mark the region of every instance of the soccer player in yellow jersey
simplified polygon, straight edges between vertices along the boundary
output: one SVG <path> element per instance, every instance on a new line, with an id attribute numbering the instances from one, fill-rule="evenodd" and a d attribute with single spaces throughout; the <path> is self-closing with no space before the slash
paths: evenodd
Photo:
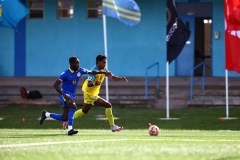
<path id="1" fill-rule="evenodd" d="M 41 126 L 42 125 L 46 118 L 52 118 L 56 120 L 63 121 L 66 126 L 66 121 L 68 121 L 68 135 L 73 135 L 78 133 L 78 131 L 74 130 L 73 131 L 74 114 L 77 108 L 77 106 L 75 102 L 75 93 L 81 76 L 85 74 L 94 74 L 92 75 L 99 74 L 104 75 L 104 74 L 108 75 L 111 73 L 103 72 L 90 71 L 84 68 L 80 67 L 80 62 L 78 58 L 74 56 L 69 58 L 69 61 L 70 67 L 63 72 L 54 83 L 54 87 L 59 94 L 59 98 L 62 103 L 63 113 L 61 114 L 51 113 L 46 111 L 46 110 L 42 111 L 40 122 Z"/>
<path id="2" fill-rule="evenodd" d="M 112 132 L 118 132 L 122 130 L 123 128 L 116 125 L 115 126 L 112 110 L 112 104 L 99 96 L 101 85 L 102 84 L 104 80 L 106 75 L 105 74 L 101 74 L 95 75 L 89 74 L 88 78 L 87 78 L 83 84 L 82 89 L 84 93 L 84 104 L 82 108 L 82 109 L 77 110 L 74 115 L 74 119 L 82 116 L 88 113 L 92 106 L 96 105 L 105 107 L 105 113 L 111 127 Z M 103 55 L 98 55 L 96 58 L 96 66 L 92 68 L 92 71 L 110 72 L 105 68 L 107 61 L 107 57 Z M 128 80 L 124 77 L 122 77 L 116 76 L 111 73 L 107 76 L 111 79 L 115 81 L 123 81 L 128 82 Z"/>

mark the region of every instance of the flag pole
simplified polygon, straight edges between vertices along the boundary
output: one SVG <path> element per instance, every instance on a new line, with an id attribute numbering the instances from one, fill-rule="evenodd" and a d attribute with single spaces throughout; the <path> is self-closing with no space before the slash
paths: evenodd
<path id="1" fill-rule="evenodd" d="M 104 39 L 104 52 L 106 57 L 108 57 L 107 42 L 107 36 L 106 21 L 106 17 L 103 13 L 102 17 L 103 15 L 103 25 Z M 107 76 L 105 81 L 106 87 L 106 100 L 109 101 L 109 97 L 108 86 L 108 78 Z M 106 67 L 104 67 L 108 69 L 108 63 L 106 63 Z"/>
<path id="2" fill-rule="evenodd" d="M 226 68 L 225 73 L 225 80 L 226 94 L 226 117 L 228 120 L 229 116 L 229 105 L 228 101 L 229 103 L 228 94 L 228 71 Z"/>
<path id="3" fill-rule="evenodd" d="M 169 61 L 167 61 L 166 64 L 166 117 L 168 120 L 169 116 Z"/>
<path id="4" fill-rule="evenodd" d="M 166 64 L 166 118 L 158 118 L 161 120 L 177 120 L 180 118 L 170 118 L 170 114 L 169 111 L 170 113 L 169 109 L 170 111 L 169 107 L 170 109 L 169 104 L 169 61 L 167 61 Z"/>

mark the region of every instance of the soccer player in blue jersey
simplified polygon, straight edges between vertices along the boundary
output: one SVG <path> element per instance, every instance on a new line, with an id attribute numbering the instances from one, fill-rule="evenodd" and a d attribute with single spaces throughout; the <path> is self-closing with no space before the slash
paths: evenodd
<path id="1" fill-rule="evenodd" d="M 99 74 L 95 75 L 89 74 L 88 78 L 85 81 L 82 87 L 82 89 L 84 93 L 84 104 L 82 108 L 82 109 L 77 110 L 74 115 L 74 119 L 82 116 L 88 113 L 89 111 L 94 105 L 101 106 L 105 107 L 105 113 L 111 128 L 112 132 L 117 132 L 122 131 L 123 127 L 116 126 L 114 122 L 114 117 L 112 111 L 112 104 L 99 96 L 101 85 L 105 78 L 105 76 L 107 76 L 111 79 L 115 81 L 123 81 L 127 82 L 128 80 L 124 77 L 115 76 L 105 68 L 107 61 L 107 57 L 103 55 L 98 55 L 96 58 L 96 66 L 92 68 L 92 71 L 97 71 L 106 72 L 110 73 L 107 75 L 103 74 Z"/>
<path id="2" fill-rule="evenodd" d="M 63 121 L 68 121 L 68 135 L 78 134 L 78 131 L 74 130 L 73 127 L 73 120 L 74 114 L 77 108 L 76 104 L 74 100 L 76 90 L 80 77 L 85 74 L 95 74 L 108 75 L 111 73 L 103 72 L 90 71 L 84 68 L 80 68 L 79 61 L 80 60 L 76 57 L 70 57 L 69 60 L 70 68 L 64 71 L 54 83 L 54 87 L 59 94 L 59 98 L 62 103 L 63 111 L 63 113 L 61 114 L 50 113 L 46 111 L 47 110 L 42 111 L 40 122 L 41 126 L 42 125 L 45 119 L 50 117 L 56 120 Z"/>

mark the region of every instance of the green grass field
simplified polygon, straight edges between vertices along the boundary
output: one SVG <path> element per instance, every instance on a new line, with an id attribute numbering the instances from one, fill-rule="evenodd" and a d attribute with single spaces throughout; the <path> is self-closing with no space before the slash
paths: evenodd
<path id="1" fill-rule="evenodd" d="M 38 160 L 51 160 L 56 159 L 60 160 L 71 159 L 90 159 L 97 160 L 120 159 L 157 160 L 161 159 L 168 160 L 180 160 L 178 159 L 190 160 L 194 159 L 199 160 L 226 160 L 240 159 L 240 108 L 230 108 L 230 116 L 239 118 L 237 119 L 221 121 L 221 117 L 225 116 L 225 107 L 213 108 L 197 108 L 175 109 L 170 110 L 170 117 L 181 118 L 178 120 L 159 120 L 167 116 L 164 109 L 160 109 L 116 107 L 114 109 L 114 114 L 117 119 L 116 124 L 124 126 L 123 132 L 112 133 L 106 120 L 96 120 L 104 114 L 104 108 L 93 108 L 89 114 L 80 119 L 75 120 L 74 127 L 79 133 L 73 136 L 67 136 L 67 131 L 61 129 L 61 122 L 48 120 L 41 126 L 38 119 L 43 109 L 53 112 L 60 113 L 62 108 L 53 106 L 44 107 L 34 106 L 29 107 L 19 106 L 9 106 L 7 107 L 0 107 L 0 118 L 3 118 L 0 122 L 0 160 L 26 160 L 31 159 Z M 158 125 L 161 133 L 157 136 L 150 136 L 148 133 L 148 122 Z M 21 122 L 24 116 L 26 122 Z"/>
<path id="2" fill-rule="evenodd" d="M 70 137 L 65 135 L 66 131 L 55 129 L 2 129 L 0 133 L 0 149 L 0 160 L 11 159 L 24 160 L 29 159 L 40 160 L 47 159 L 51 160 L 56 159 L 60 160 L 71 159 L 91 159 L 96 160 L 100 159 L 104 160 L 109 159 L 117 159 L 128 160 L 132 159 L 145 160 L 157 160 L 161 159 L 166 160 L 174 160 L 179 159 L 190 160 L 194 159 L 199 160 L 204 159 L 208 160 L 223 159 L 229 160 L 240 159 L 240 132 L 236 131 L 220 131 L 186 130 L 161 130 L 160 136 L 153 137 L 149 136 L 146 130 L 124 130 L 118 133 L 113 133 L 108 130 L 99 130 L 95 129 L 81 130 L 79 134 Z"/>

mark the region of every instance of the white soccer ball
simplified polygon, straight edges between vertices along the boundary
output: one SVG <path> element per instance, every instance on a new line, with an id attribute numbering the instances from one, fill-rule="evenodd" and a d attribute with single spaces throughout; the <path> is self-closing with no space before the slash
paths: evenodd
<path id="1" fill-rule="evenodd" d="M 160 131 L 158 127 L 159 126 L 154 125 L 150 125 L 148 131 L 148 133 L 152 136 L 158 136 L 158 135 Z"/>

